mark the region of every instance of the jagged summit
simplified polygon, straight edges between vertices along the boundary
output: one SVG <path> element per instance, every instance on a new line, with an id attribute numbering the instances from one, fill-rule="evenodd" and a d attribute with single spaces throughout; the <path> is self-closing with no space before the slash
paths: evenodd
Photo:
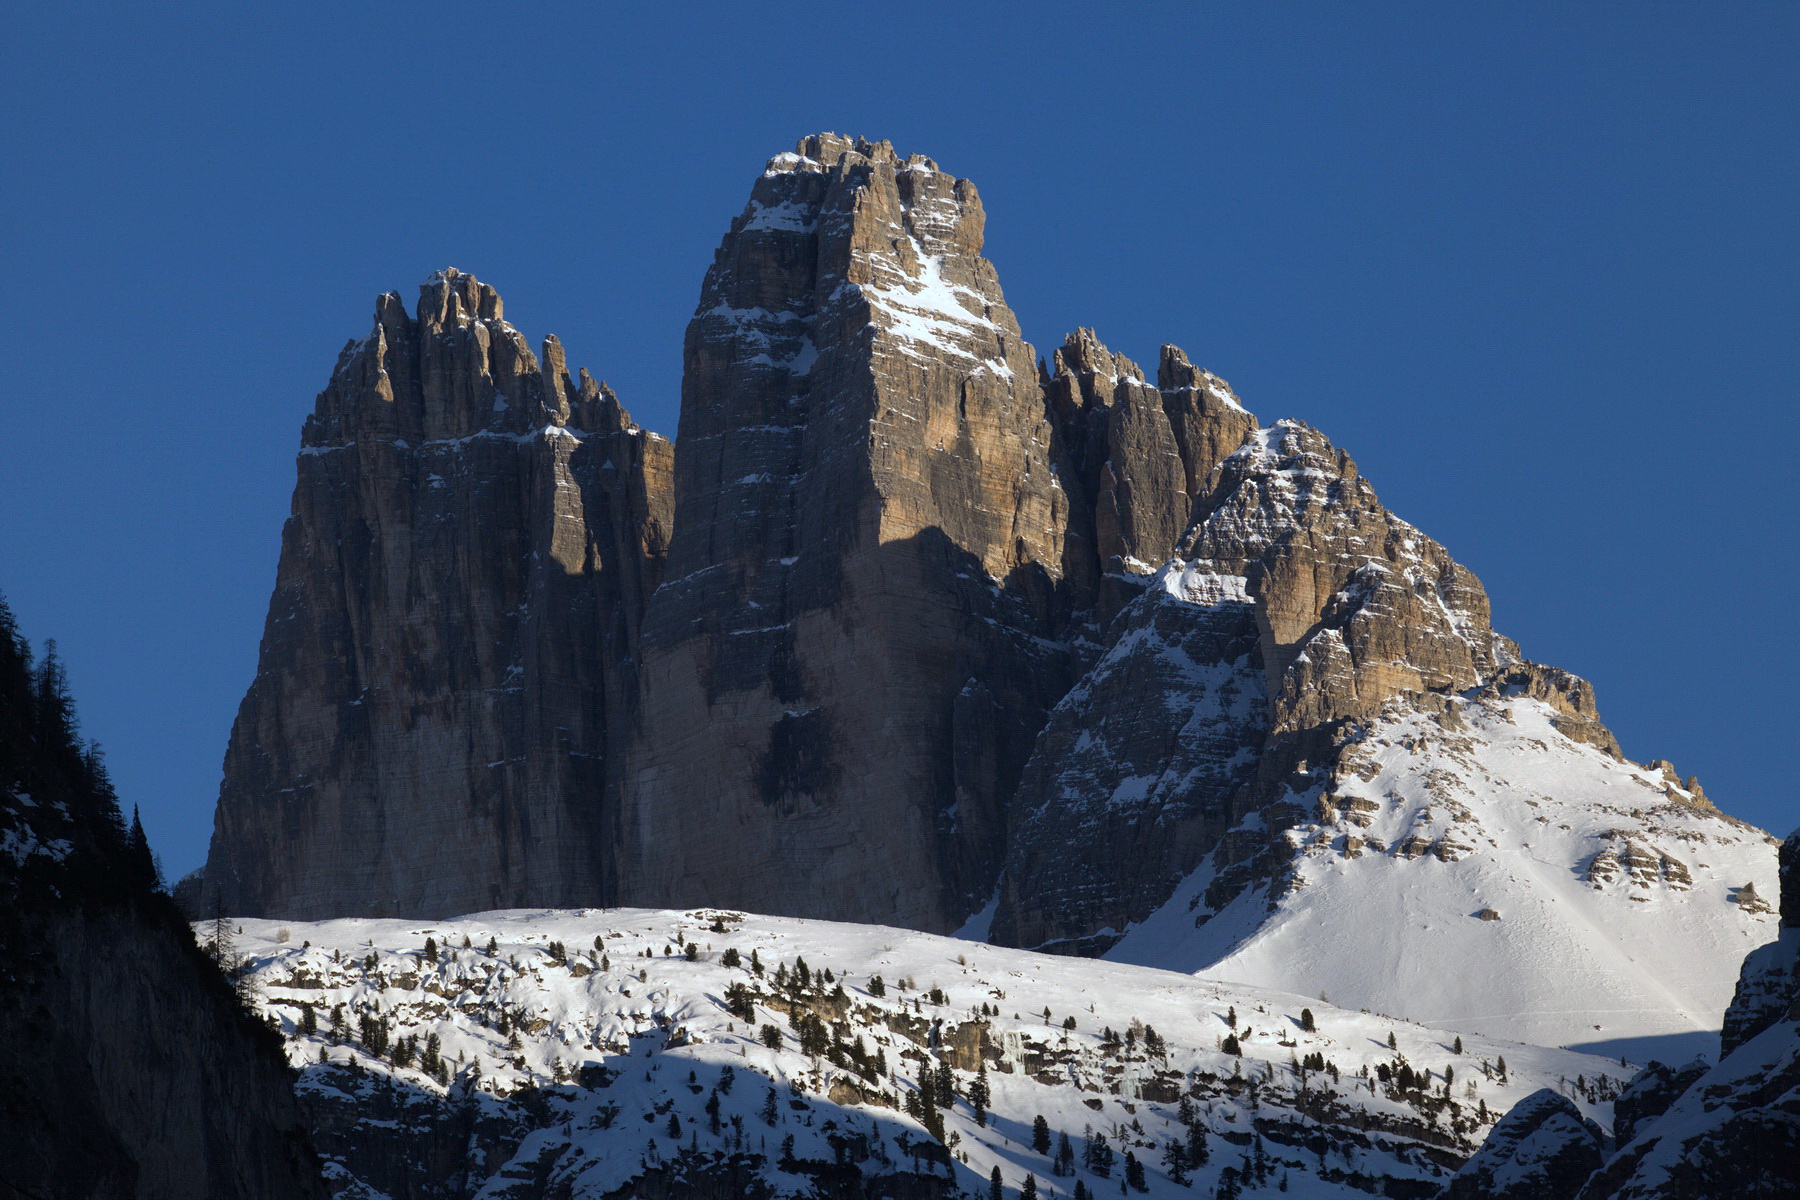
<path id="1" fill-rule="evenodd" d="M 916 154 L 902 158 L 888 140 L 873 141 L 860 137 L 847 137 L 829 131 L 800 138 L 792 152 L 785 152 L 770 159 L 765 174 L 819 171 L 829 171 L 853 156 L 873 163 L 888 164 L 908 169 L 934 172 L 939 169 L 937 163 L 929 157 Z"/>
<path id="2" fill-rule="evenodd" d="M 360 440 L 417 442 L 454 439 L 490 433 L 529 436 L 541 431 L 618 432 L 634 426 L 612 390 L 594 381 L 584 368 L 571 380 L 562 345 L 554 335 L 546 335 L 536 356 L 522 333 L 504 319 L 504 305 L 497 291 L 472 275 L 447 267 L 422 282 L 415 316 L 408 316 L 398 291 L 378 296 L 371 333 L 348 343 L 303 432 L 303 453 L 338 449 Z"/>

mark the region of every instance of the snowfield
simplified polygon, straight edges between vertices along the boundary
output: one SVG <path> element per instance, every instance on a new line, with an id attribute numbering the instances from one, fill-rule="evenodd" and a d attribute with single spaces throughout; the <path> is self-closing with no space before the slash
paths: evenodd
<path id="1" fill-rule="evenodd" d="M 1616 1060 L 1478 1037 L 1454 1034 L 1293 994 L 1118 963 L 1043 955 L 896 929 L 713 911 L 577 910 L 492 912 L 439 922 L 357 919 L 312 923 L 240 920 L 235 941 L 265 1012 L 280 1029 L 339 1195 L 372 1199 L 455 1177 L 480 1197 L 601 1196 L 660 1175 L 709 1176 L 736 1190 L 794 1197 L 841 1173 L 924 1178 L 932 1195 L 986 1193 L 996 1166 L 1011 1197 L 1033 1175 L 1041 1196 L 1136 1189 L 1132 1154 L 1148 1195 L 1209 1197 L 1233 1182 L 1247 1196 L 1430 1196 L 1513 1103 L 1541 1086 L 1559 1088 L 1604 1125 L 1626 1068 Z M 920 1093 L 952 1084 L 950 1107 L 925 1109 Z M 1048 1126 L 1048 1152 L 1032 1147 L 1036 1117 Z M 1074 1173 L 1057 1174 L 1056 1159 L 1066 1136 Z M 985 1116 L 971 1103 L 986 1085 Z"/>
<path id="2" fill-rule="evenodd" d="M 1260 888 L 1209 915 L 1201 899 L 1214 874 L 1205 864 L 1155 914 L 1126 932 L 1105 957 L 1327 997 L 1337 1004 L 1393 1013 L 1446 1030 L 1675 1062 L 1717 1053 L 1717 1030 L 1745 955 L 1776 934 L 1776 842 L 1763 831 L 1726 817 L 1661 768 L 1620 761 L 1558 732 L 1550 705 L 1524 696 L 1470 694 L 1451 698 L 1444 717 L 1398 702 L 1347 751 L 1354 769 L 1317 820 L 1287 834 L 1296 851 L 1293 877 L 1279 896 Z"/>

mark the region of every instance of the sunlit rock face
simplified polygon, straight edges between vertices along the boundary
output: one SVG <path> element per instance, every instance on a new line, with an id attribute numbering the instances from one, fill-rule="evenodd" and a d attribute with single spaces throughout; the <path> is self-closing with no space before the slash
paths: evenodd
<path id="1" fill-rule="evenodd" d="M 621 872 L 627 894 L 642 904 L 718 903 L 798 915 L 881 921 L 941 931 L 955 927 L 986 898 L 1003 848 L 1006 804 L 1045 712 L 1069 683 L 1069 653 L 1057 637 L 1071 607 L 1066 567 L 1070 501 L 1034 358 L 981 250 L 985 217 L 973 185 L 883 144 L 822 135 L 771 161 L 714 257 L 687 340 L 668 581 L 649 603 L 642 654 L 643 697 L 628 777 Z"/>

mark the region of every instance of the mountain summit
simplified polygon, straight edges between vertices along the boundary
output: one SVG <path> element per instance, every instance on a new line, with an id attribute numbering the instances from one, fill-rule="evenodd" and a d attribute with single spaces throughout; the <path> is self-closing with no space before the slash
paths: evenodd
<path id="1" fill-rule="evenodd" d="M 981 253 L 986 217 L 974 185 L 882 143 L 821 134 L 770 160 L 720 244 L 687 332 L 678 443 L 639 430 L 605 386 L 568 376 L 554 338 L 533 356 L 489 287 L 450 270 L 427 280 L 415 315 L 384 295 L 371 334 L 346 348 L 308 426 L 259 668 L 233 733 L 209 864 L 186 885 L 201 906 L 279 918 L 443 917 L 484 908 L 557 905 L 713 906 L 875 923 L 1216 974 L 1471 1031 L 1594 1045 L 1689 1035 L 1715 1021 L 1739 959 L 1772 928 L 1773 842 L 1716 810 L 1692 779 L 1624 761 L 1583 680 L 1528 658 L 1494 629 L 1482 584 L 1443 547 L 1383 506 L 1350 457 L 1304 423 L 1261 424 L 1225 382 L 1164 345 L 1152 376 L 1083 328 L 1040 363 Z"/>

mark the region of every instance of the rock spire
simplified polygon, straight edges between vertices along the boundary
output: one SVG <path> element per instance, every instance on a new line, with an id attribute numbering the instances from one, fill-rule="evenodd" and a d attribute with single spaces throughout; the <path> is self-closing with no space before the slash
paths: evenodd
<path id="1" fill-rule="evenodd" d="M 187 890 L 202 910 L 289 916 L 440 915 L 498 906 L 594 903 L 614 887 L 603 846 L 623 713 L 636 695 L 631 665 L 645 599 L 659 580 L 669 522 L 670 443 L 638 429 L 610 390 L 583 372 L 571 380 L 554 337 L 535 356 L 504 314 L 498 293 L 472 276 L 448 269 L 426 281 L 412 317 L 394 292 L 378 298 L 373 330 L 346 347 L 303 432 L 294 497 L 255 678 L 232 731 L 209 863 Z"/>

